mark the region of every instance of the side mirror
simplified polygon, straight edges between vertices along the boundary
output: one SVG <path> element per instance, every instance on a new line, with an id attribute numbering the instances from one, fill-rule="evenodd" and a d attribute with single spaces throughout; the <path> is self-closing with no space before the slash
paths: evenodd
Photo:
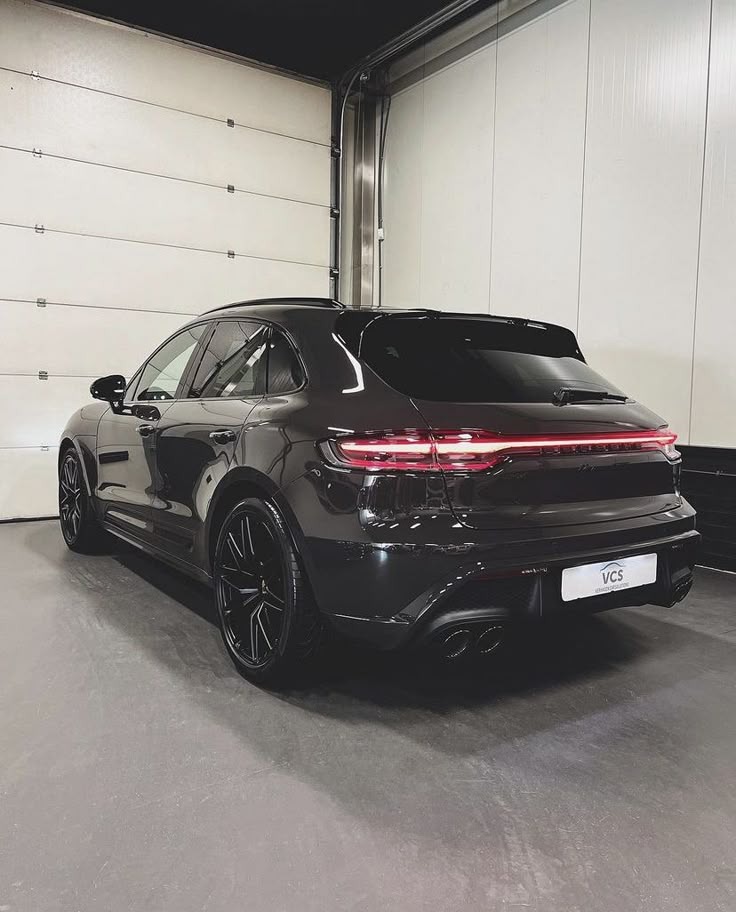
<path id="1" fill-rule="evenodd" d="M 98 379 L 93 382 L 90 387 L 90 393 L 93 398 L 113 403 L 119 403 L 123 401 L 126 389 L 126 379 L 121 375 L 110 375 Z"/>

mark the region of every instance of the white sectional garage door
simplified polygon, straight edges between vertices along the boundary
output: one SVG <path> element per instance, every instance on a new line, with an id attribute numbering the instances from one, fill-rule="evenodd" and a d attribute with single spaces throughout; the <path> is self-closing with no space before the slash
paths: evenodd
<path id="1" fill-rule="evenodd" d="M 90 381 L 103 373 L 121 372 L 129 376 L 157 343 L 193 315 L 230 301 L 268 295 L 327 295 L 329 290 L 330 92 L 325 88 L 171 41 L 32 2 L 0 0 L 0 519 L 56 514 L 55 477 L 58 437 L 69 415 L 89 398 Z"/>

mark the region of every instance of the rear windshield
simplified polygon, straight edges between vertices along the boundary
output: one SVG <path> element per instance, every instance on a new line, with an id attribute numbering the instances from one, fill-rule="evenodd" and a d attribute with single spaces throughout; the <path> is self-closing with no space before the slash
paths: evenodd
<path id="1" fill-rule="evenodd" d="M 561 327 L 488 318 L 416 316 L 346 313 L 341 317 L 340 334 L 352 352 L 393 388 L 412 397 L 425 400 L 467 402 L 551 402 L 555 393 L 563 387 L 583 388 L 621 396 L 620 391 L 590 368 L 585 362 L 573 333 Z"/>

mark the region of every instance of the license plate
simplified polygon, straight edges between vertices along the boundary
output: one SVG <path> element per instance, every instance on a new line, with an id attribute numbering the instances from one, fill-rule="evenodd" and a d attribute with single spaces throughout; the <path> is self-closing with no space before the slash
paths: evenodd
<path id="1" fill-rule="evenodd" d="M 655 582 L 657 577 L 657 554 L 648 554 L 627 558 L 623 558 L 569 568 L 562 570 L 562 601 L 567 601 L 596 596 L 647 585 Z"/>

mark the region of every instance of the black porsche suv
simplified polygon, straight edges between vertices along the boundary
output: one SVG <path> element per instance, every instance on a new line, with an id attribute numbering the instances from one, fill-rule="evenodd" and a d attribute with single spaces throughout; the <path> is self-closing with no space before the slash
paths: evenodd
<path id="1" fill-rule="evenodd" d="M 59 504 L 62 533 L 70 549 L 95 549 L 104 530 L 213 585 L 225 644 L 238 669 L 254 680 L 271 681 L 291 673 L 313 657 L 326 627 L 388 649 L 431 643 L 449 657 L 492 651 L 508 622 L 647 603 L 669 606 L 684 598 L 691 585 L 697 536 L 694 511 L 679 493 L 680 460 L 673 433 L 658 416 L 626 396 L 587 365 L 572 331 L 529 319 L 413 310 L 353 311 L 327 299 L 277 299 L 230 305 L 195 319 L 161 345 L 128 383 L 120 374 L 99 379 L 90 388 L 98 402 L 83 406 L 71 419 L 62 436 L 59 460 Z"/>

